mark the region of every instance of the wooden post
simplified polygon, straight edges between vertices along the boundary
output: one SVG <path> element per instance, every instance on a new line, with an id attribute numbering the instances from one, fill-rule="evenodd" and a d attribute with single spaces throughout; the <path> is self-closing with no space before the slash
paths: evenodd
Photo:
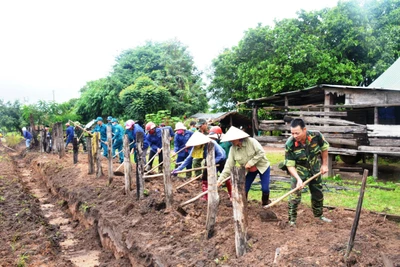
<path id="1" fill-rule="evenodd" d="M 377 178 L 378 176 L 378 154 L 373 154 L 373 176 Z M 378 107 L 374 107 L 374 124 L 379 124 L 379 118 Z"/>
<path id="2" fill-rule="evenodd" d="M 346 261 L 353 247 L 356 233 L 359 221 L 363 200 L 368 174 L 368 170 L 366 169 L 365 168 L 362 179 L 362 184 L 360 189 L 360 193 L 356 210 L 355 218 L 353 224 L 351 231 L 349 240 L 345 256 Z"/>
<path id="3" fill-rule="evenodd" d="M 332 154 L 328 154 L 328 170 L 327 175 L 328 177 L 332 177 L 334 176 L 333 169 L 333 158 L 336 157 Z"/>
<path id="4" fill-rule="evenodd" d="M 58 122 L 53 125 L 53 138 L 54 146 L 53 144 L 54 150 L 57 154 L 58 152 L 59 158 L 63 158 L 61 157 L 65 156 L 65 148 L 63 138 L 63 127 L 61 122 Z"/>
<path id="5" fill-rule="evenodd" d="M 257 106 L 253 104 L 252 109 L 252 129 L 253 137 L 258 136 L 258 110 Z"/>
<path id="6" fill-rule="evenodd" d="M 108 155 L 108 183 L 109 185 L 112 183 L 113 179 L 113 167 L 112 160 L 113 162 L 112 149 L 112 128 L 109 124 L 107 127 L 107 137 Z"/>
<path id="7" fill-rule="evenodd" d="M 215 159 L 215 150 L 214 143 L 211 142 L 207 144 L 207 154 L 206 161 L 207 165 L 208 197 L 208 205 L 207 209 L 206 228 L 206 237 L 207 239 L 211 238 L 214 234 L 215 230 L 215 224 L 218 211 L 219 199 L 217 181 L 217 177 Z"/>
<path id="8" fill-rule="evenodd" d="M 137 195 L 137 200 L 145 198 L 144 197 L 144 183 L 145 185 L 144 178 L 144 166 L 145 164 L 144 159 L 142 155 L 143 154 L 144 134 L 141 132 L 137 132 L 136 137 L 136 155 L 137 159 L 136 168 L 136 175 Z"/>
<path id="9" fill-rule="evenodd" d="M 171 178 L 170 161 L 170 137 L 169 130 L 167 129 L 163 129 L 162 132 L 162 149 L 163 157 L 164 187 L 166 202 L 166 206 L 167 210 L 171 209 L 171 208 L 173 201 L 173 190 Z"/>
<path id="10" fill-rule="evenodd" d="M 74 137 L 73 140 L 73 164 L 77 164 L 78 160 L 78 151 L 79 147 L 78 144 L 77 137 Z"/>
<path id="11" fill-rule="evenodd" d="M 94 172 L 94 164 L 93 153 L 92 142 L 92 138 L 89 136 L 87 136 L 86 139 L 87 148 L 88 156 L 88 174 L 93 174 Z"/>
<path id="12" fill-rule="evenodd" d="M 332 159 L 333 159 L 331 155 L 329 155 L 328 158 L 328 172 L 322 175 L 322 177 L 324 177 L 333 176 L 331 175 L 333 171 L 332 168 Z M 330 94 L 325 94 L 324 104 L 325 106 L 329 106 L 333 104 L 333 98 L 331 94 L 329 93 Z M 324 112 L 330 112 L 330 108 L 328 107 L 324 107 Z M 324 124 L 324 126 L 329 126 L 329 124 Z M 329 118 L 329 116 L 325 116 L 325 118 Z"/>
<path id="13" fill-rule="evenodd" d="M 235 234 L 235 241 L 236 253 L 237 257 L 243 256 L 247 251 L 247 202 L 245 190 L 245 171 L 244 167 L 239 168 L 234 166 L 231 170 L 232 192 L 232 199 L 234 220 Z"/>
<path id="14" fill-rule="evenodd" d="M 99 146 L 100 138 L 100 134 L 99 132 L 95 132 L 93 136 L 93 141 L 95 149 L 94 152 L 95 150 L 94 156 L 96 160 L 96 178 L 103 176 L 103 172 L 102 170 L 100 150 Z"/>
<path id="15" fill-rule="evenodd" d="M 124 167 L 125 187 L 125 194 L 128 196 L 131 190 L 131 183 L 132 179 L 131 176 L 132 166 L 130 160 L 130 156 L 129 139 L 127 134 L 124 135 L 123 143 L 123 147 L 124 151 L 123 150 L 124 156 Z"/>
<path id="16" fill-rule="evenodd" d="M 46 131 L 44 129 L 40 131 L 40 152 L 43 153 L 45 152 L 45 144 L 46 138 L 45 140 L 46 135 Z"/>

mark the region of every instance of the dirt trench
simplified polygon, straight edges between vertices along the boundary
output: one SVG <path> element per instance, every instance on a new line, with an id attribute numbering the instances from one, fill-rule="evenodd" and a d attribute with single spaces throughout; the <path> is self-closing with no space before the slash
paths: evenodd
<path id="1" fill-rule="evenodd" d="M 354 216 L 354 212 L 338 209 L 324 212 L 335 222 L 327 224 L 313 218 L 311 209 L 302 204 L 300 208 L 297 228 L 287 227 L 287 204 L 282 203 L 273 208 L 278 217 L 277 221 L 264 221 L 259 202 L 251 201 L 248 206 L 249 223 L 248 234 L 248 253 L 237 259 L 235 254 L 232 209 L 226 192 L 220 191 L 221 201 L 214 236 L 208 241 L 205 237 L 205 219 L 207 212 L 207 203 L 199 201 L 184 208 L 189 213 L 186 217 L 177 212 L 165 213 L 165 207 L 162 180 L 153 179 L 145 183 L 149 194 L 143 201 L 136 201 L 134 184 L 131 195 L 125 196 L 123 178 L 115 177 L 113 183 L 108 186 L 106 177 L 96 178 L 92 175 L 87 175 L 87 163 L 85 155 L 80 155 L 78 164 L 72 165 L 72 155 L 68 154 L 60 160 L 56 155 L 29 153 L 24 158 L 23 163 L 30 171 L 29 176 L 42 182 L 56 200 L 49 203 L 71 215 L 64 223 L 72 227 L 71 241 L 67 241 L 66 247 L 59 252 L 60 258 L 81 254 L 91 251 L 92 256 L 98 255 L 98 265 L 105 266 L 274 266 L 346 266 L 343 256 Z M 384 266 L 385 259 L 392 262 L 394 266 L 400 266 L 400 229 L 398 225 L 383 218 L 364 211 L 361 218 L 354 248 L 349 264 L 356 266 Z M 174 193 L 174 206 L 200 193 L 200 183 L 193 183 L 182 190 Z M 275 251 L 280 250 L 279 261 L 274 265 Z M 174 181 L 174 186 L 180 185 L 183 181 L 179 178 Z M 302 201 L 306 201 L 310 196 L 304 196 Z M 107 170 L 105 161 L 102 169 Z M 60 213 L 58 218 L 65 218 Z M 50 220 L 55 219 L 49 215 Z"/>

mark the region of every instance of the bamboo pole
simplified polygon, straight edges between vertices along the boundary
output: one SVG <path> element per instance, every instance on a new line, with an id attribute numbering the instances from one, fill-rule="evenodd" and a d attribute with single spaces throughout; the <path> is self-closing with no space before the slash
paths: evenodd
<path id="1" fill-rule="evenodd" d="M 156 169 L 158 169 L 156 168 L 163 164 L 163 162 L 162 162 L 160 163 L 154 167 L 150 170 L 145 173 L 145 175 L 150 173 Z M 178 151 L 173 155 L 172 154 L 171 158 L 176 156 L 177 154 L 187 148 L 185 147 L 183 148 Z"/>
<path id="2" fill-rule="evenodd" d="M 149 164 L 151 161 L 152 163 L 152 159 L 153 161 L 155 157 L 160 153 L 162 152 L 160 151 L 161 152 L 157 152 L 144 166 L 145 169 Z M 162 148 L 161 149 L 162 151 Z"/>
<path id="3" fill-rule="evenodd" d="M 208 189 L 207 191 L 201 193 L 195 197 L 184 202 L 179 205 L 179 207 L 183 207 L 195 201 L 208 193 Z M 218 184 L 217 186 L 219 187 L 225 182 L 230 179 L 232 178 L 230 176 L 224 179 L 219 183 Z"/>
<path id="4" fill-rule="evenodd" d="M 368 174 L 368 170 L 366 169 L 365 168 L 362 179 L 362 184 L 360 189 L 360 193 L 356 210 L 355 218 L 353 223 L 347 248 L 345 255 L 345 257 L 346 261 L 354 245 L 354 241 L 360 217 L 363 200 Z"/>
<path id="5" fill-rule="evenodd" d="M 301 188 L 295 188 L 286 193 L 282 196 L 277 199 L 269 204 L 265 206 L 262 207 L 265 209 L 267 209 L 275 205 L 291 194 L 295 192 Z M 321 172 L 319 172 L 304 182 L 303 183 L 303 187 L 309 183 L 320 175 L 321 175 Z"/>
<path id="6" fill-rule="evenodd" d="M 176 190 L 177 190 L 187 185 L 188 184 L 189 184 L 198 179 L 203 176 L 202 175 L 201 173 L 200 175 L 199 175 L 184 183 L 177 187 L 176 186 Z"/>
<path id="7" fill-rule="evenodd" d="M 210 142 L 207 146 L 207 155 L 206 160 L 208 168 L 207 169 L 208 193 L 207 217 L 206 220 L 206 233 L 205 235 L 208 240 L 214 235 L 215 229 L 215 224 L 218 211 L 219 199 L 217 181 L 217 176 L 215 164 L 215 152 L 214 143 Z"/>

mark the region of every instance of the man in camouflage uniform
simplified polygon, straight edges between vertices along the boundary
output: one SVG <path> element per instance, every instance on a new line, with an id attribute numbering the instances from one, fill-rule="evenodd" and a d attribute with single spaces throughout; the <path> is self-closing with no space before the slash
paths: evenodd
<path id="1" fill-rule="evenodd" d="M 307 131 L 304 121 L 301 119 L 294 119 L 291 123 L 291 132 L 292 136 L 287 140 L 285 147 L 285 160 L 284 164 L 291 175 L 291 189 L 298 188 L 300 189 L 291 195 L 290 195 L 288 204 L 289 206 L 289 224 L 294 227 L 296 223 L 298 205 L 301 201 L 301 189 L 304 187 L 303 182 L 317 173 L 321 171 L 322 175 L 328 171 L 328 152 L 329 144 L 320 132 L 316 131 Z M 320 176 L 309 183 L 309 187 L 311 194 L 311 202 L 314 216 L 325 222 L 331 222 L 331 220 L 323 216 L 323 197 L 321 181 L 321 176 Z M 322 159 L 322 166 L 320 159 L 320 154 Z"/>

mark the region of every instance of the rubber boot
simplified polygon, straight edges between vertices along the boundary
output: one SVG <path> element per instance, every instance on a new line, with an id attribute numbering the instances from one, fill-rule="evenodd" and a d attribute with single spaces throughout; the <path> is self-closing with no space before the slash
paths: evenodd
<path id="1" fill-rule="evenodd" d="M 232 184 L 230 180 L 229 180 L 225 183 L 229 196 L 231 200 L 232 197 Z"/>
<path id="2" fill-rule="evenodd" d="M 208 190 L 208 182 L 206 181 L 202 181 L 202 192 L 204 192 Z M 207 201 L 208 200 L 208 196 L 207 194 L 203 196 L 202 199 L 203 200 Z"/>
<path id="3" fill-rule="evenodd" d="M 269 199 L 269 193 L 264 193 L 263 191 L 262 196 L 262 205 L 265 206 L 271 203 L 271 201 Z"/>

